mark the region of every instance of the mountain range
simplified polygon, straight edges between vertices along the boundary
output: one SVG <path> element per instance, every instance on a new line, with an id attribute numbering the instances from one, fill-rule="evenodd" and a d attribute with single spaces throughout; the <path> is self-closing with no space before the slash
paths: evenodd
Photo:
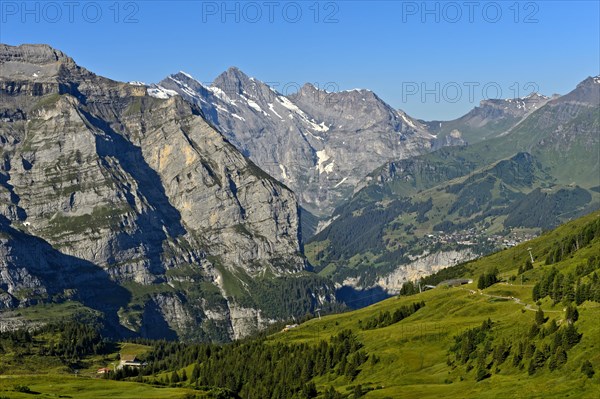
<path id="1" fill-rule="evenodd" d="M 599 207 L 600 165 L 600 77 L 586 79 L 568 94 L 551 99 L 532 95 L 528 101 L 503 100 L 487 101 L 464 117 L 446 124 L 455 129 L 470 131 L 475 120 L 480 122 L 483 137 L 473 140 L 473 144 L 444 148 L 421 156 L 387 163 L 370 174 L 360 185 L 351 200 L 336 209 L 327 227 L 312 239 L 305 250 L 312 263 L 326 275 L 337 281 L 367 287 L 377 283 L 393 290 L 399 289 L 402 283 L 451 264 L 472 258 L 524 239 Z M 483 115 L 492 115 L 499 109 L 506 109 L 493 121 L 481 122 Z M 490 128 L 501 124 L 503 129 Z"/>
<path id="2" fill-rule="evenodd" d="M 117 82 L 91 73 L 62 52 L 45 45 L 0 46 L 0 309 L 4 309 L 3 330 L 29 323 L 36 308 L 50 304 L 61 306 L 81 318 L 101 318 L 114 336 L 125 337 L 176 338 L 197 341 L 226 341 L 243 337 L 278 321 L 301 317 L 309 313 L 339 310 L 350 301 L 340 292 L 346 287 L 396 292 L 406 282 L 536 234 L 598 207 L 600 192 L 598 151 L 600 120 L 600 77 L 588 78 L 567 95 L 548 97 L 534 94 L 522 99 L 486 100 L 468 114 L 453 121 L 420 121 L 390 106 L 369 90 L 328 92 L 306 83 L 297 93 L 286 95 L 232 67 L 206 86 L 182 71 L 154 84 Z"/>
<path id="3" fill-rule="evenodd" d="M 288 186 L 296 193 L 303 208 L 319 217 L 328 216 L 334 208 L 350 196 L 355 185 L 371 171 L 385 162 L 429 152 L 435 139 L 421 123 L 385 103 L 374 92 L 359 89 L 340 92 L 328 92 L 309 84 L 303 85 L 298 92 L 291 95 L 282 95 L 266 84 L 245 74 L 237 68 L 230 68 L 215 79 L 210 86 L 205 86 L 187 74 L 182 72 L 169 76 L 154 87 L 161 93 L 173 91 L 202 109 L 207 120 L 219 130 L 243 153 L 269 174 Z"/>
<path id="4" fill-rule="evenodd" d="M 146 88 L 102 78 L 80 67 L 63 53 L 44 45 L 0 46 L 0 139 L 1 145 L 0 190 L 1 239 L 0 252 L 0 303 L 2 308 L 24 307 L 47 302 L 78 301 L 105 314 L 116 334 L 220 340 L 244 336 L 276 318 L 295 316 L 334 299 L 331 288 L 305 274 L 306 264 L 301 254 L 298 206 L 294 193 L 246 158 L 202 116 L 202 110 L 178 96 L 163 99 L 150 95 Z M 253 295 L 253 291 L 270 292 L 295 283 L 307 289 L 287 299 L 294 304 L 293 313 L 284 302 L 257 305 L 260 295 Z M 269 287 L 261 286 L 261 278 L 269 281 Z"/>

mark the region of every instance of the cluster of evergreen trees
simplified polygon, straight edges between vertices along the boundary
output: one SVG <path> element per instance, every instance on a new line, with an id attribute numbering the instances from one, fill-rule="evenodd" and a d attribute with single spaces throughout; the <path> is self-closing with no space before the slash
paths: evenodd
<path id="1" fill-rule="evenodd" d="M 588 245 L 591 241 L 600 236 L 600 219 L 596 219 L 594 222 L 589 223 L 576 234 L 570 236 L 555 244 L 554 249 L 550 251 L 546 258 L 545 262 L 547 265 L 556 263 L 566 258 L 578 250 Z"/>
<path id="2" fill-rule="evenodd" d="M 359 373 L 361 365 L 370 358 L 362 349 L 362 345 L 351 330 L 344 330 L 328 341 L 322 340 L 318 345 L 273 343 L 263 338 L 223 345 L 204 344 L 194 345 L 163 341 L 138 341 L 153 345 L 153 350 L 145 357 L 148 364 L 145 368 L 139 371 L 139 380 L 164 384 L 176 384 L 183 383 L 197 387 L 217 387 L 238 397 L 263 399 L 272 398 L 316 398 L 318 393 L 312 379 L 319 376 L 344 376 L 352 381 Z M 336 391 L 331 389 L 324 393 L 326 397 L 338 398 Z M 136 374 L 131 370 L 129 375 L 125 372 L 120 375 L 115 374 L 112 378 L 119 379 Z M 193 363 L 192 372 L 187 372 L 183 369 Z M 372 357 L 370 361 L 377 361 L 377 357 Z"/>
<path id="3" fill-rule="evenodd" d="M 562 301 L 566 304 L 573 302 L 579 305 L 587 300 L 600 302 L 600 278 L 597 271 L 600 266 L 598 258 L 594 256 L 589 258 L 586 265 L 578 265 L 573 273 L 563 274 L 554 267 L 547 271 L 535 285 L 532 294 L 535 301 L 549 296 L 553 300 L 555 304 Z"/>
<path id="4" fill-rule="evenodd" d="M 63 323 L 55 324 L 44 328 L 39 332 L 51 332 L 58 333 L 59 338 L 56 343 L 50 342 L 47 350 L 47 354 L 53 356 L 57 356 L 68 361 L 77 362 L 85 356 L 104 353 L 107 347 L 107 343 L 101 336 L 99 326 L 89 325 L 71 321 Z"/>
<path id="5" fill-rule="evenodd" d="M 17 330 L 15 331 L 0 332 L 0 354 L 17 351 L 23 353 L 29 353 L 34 341 L 32 335 L 26 330 Z"/>
<path id="6" fill-rule="evenodd" d="M 478 288 L 480 289 L 484 289 L 491 286 L 491 285 L 495 284 L 499 281 L 498 276 L 498 270 L 499 269 L 495 268 L 490 272 L 481 274 L 478 279 Z"/>
<path id="7" fill-rule="evenodd" d="M 241 304 L 250 307 L 259 307 L 266 316 L 275 319 L 288 319 L 292 316 L 302 316 L 313 313 L 316 308 L 320 308 L 322 313 L 329 313 L 340 312 L 345 309 L 341 303 L 326 301 L 320 305 L 316 298 L 320 290 L 324 293 L 326 285 L 331 285 L 331 281 L 317 275 L 308 275 L 299 277 L 262 278 L 246 281 L 246 286 L 250 294 L 247 298 L 250 302 L 245 302 L 241 298 Z"/>
<path id="8" fill-rule="evenodd" d="M 548 322 L 541 309 L 537 311 L 535 321 L 532 325 L 526 337 L 518 343 L 513 359 L 513 366 L 524 367 L 524 361 L 529 360 L 528 368 L 527 368 L 529 375 L 533 375 L 547 364 L 550 371 L 554 371 L 567 362 L 567 351 L 580 342 L 582 335 L 577 330 L 574 324 L 578 317 L 577 309 L 573 306 L 569 306 L 566 311 L 565 318 L 565 325 L 559 327 L 555 320 Z M 543 340 L 547 337 L 552 337 L 550 345 Z"/>
<path id="9" fill-rule="evenodd" d="M 478 381 L 488 377 L 489 375 L 486 359 L 488 353 L 492 351 L 491 342 L 488 338 L 488 334 L 492 328 L 492 321 L 488 317 L 488 320 L 484 321 L 481 326 L 468 329 L 462 333 L 454 337 L 454 343 L 449 349 L 450 352 L 454 353 L 455 361 L 459 364 L 463 365 L 469 363 L 466 371 L 470 371 L 473 367 L 472 363 L 476 361 L 477 367 L 476 380 Z M 454 361 L 448 360 L 449 365 L 454 365 Z M 479 348 L 483 344 L 484 348 Z M 500 363 L 504 361 L 504 357 Z"/>
<path id="10" fill-rule="evenodd" d="M 90 355 L 105 353 L 109 344 L 100 334 L 100 325 L 96 324 L 89 325 L 74 321 L 67 321 L 59 323 L 48 324 L 33 331 L 21 330 L 0 333 L 0 354 L 13 352 L 16 357 L 28 356 L 34 354 L 42 356 L 51 356 L 59 358 L 65 365 L 73 365 Z"/>
<path id="11" fill-rule="evenodd" d="M 425 306 L 425 301 L 415 302 L 410 305 L 403 305 L 392 314 L 390 311 L 380 312 L 378 316 L 369 319 L 364 322 L 359 319 L 359 327 L 364 330 L 368 330 L 373 329 L 386 327 L 396 323 L 408 317 L 413 314 L 421 308 Z"/>
<path id="12" fill-rule="evenodd" d="M 449 354 L 453 354 L 453 359 L 449 358 L 448 362 L 449 366 L 465 365 L 467 373 L 475 369 L 474 377 L 476 382 L 489 377 L 494 372 L 499 372 L 502 364 L 512 355 L 512 366 L 522 369 L 527 368 L 528 374 L 532 375 L 547 365 L 549 370 L 553 371 L 558 369 L 567 362 L 568 351 L 581 340 L 582 334 L 577 331 L 575 325 L 578 315 L 576 307 L 570 305 L 566 311 L 563 325 L 559 327 L 555 320 L 548 321 L 540 308 L 536 314 L 535 321 L 529 330 L 510 342 L 505 339 L 494 338 L 492 331 L 493 324 L 491 320 L 484 321 L 481 326 L 469 329 L 454 337 L 454 343 L 449 349 Z M 594 373 L 593 366 L 590 370 L 586 363 L 581 372 L 591 377 Z M 544 339 L 551 336 L 550 340 Z"/>
<path id="13" fill-rule="evenodd" d="M 525 262 L 524 266 L 519 266 L 517 274 L 519 275 L 523 274 L 523 273 L 533 269 L 533 264 L 530 259 L 527 259 Z"/>

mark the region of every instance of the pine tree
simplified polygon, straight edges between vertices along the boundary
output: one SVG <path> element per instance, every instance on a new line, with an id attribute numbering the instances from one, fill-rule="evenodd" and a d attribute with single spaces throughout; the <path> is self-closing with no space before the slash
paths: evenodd
<path id="1" fill-rule="evenodd" d="M 480 275 L 478 279 L 478 286 L 477 284 L 478 289 L 482 289 L 486 288 L 485 283 L 486 285 L 486 277 L 485 273 L 481 275 Z"/>
<path id="2" fill-rule="evenodd" d="M 324 399 L 339 399 L 341 398 L 341 394 L 340 394 L 331 386 L 325 391 L 325 395 Z"/>
<path id="3" fill-rule="evenodd" d="M 540 329 L 537 324 L 533 323 L 531 327 L 529 333 L 528 337 L 531 339 L 536 338 L 538 335 L 540 331 Z"/>
<path id="4" fill-rule="evenodd" d="M 536 324 L 539 326 L 543 325 L 546 321 L 546 319 L 544 315 L 544 313 L 541 307 L 538 307 L 538 309 L 536 313 L 535 320 Z"/>
<path id="5" fill-rule="evenodd" d="M 578 311 L 576 307 L 569 304 L 566 308 L 565 320 L 566 319 L 568 323 L 573 323 L 578 320 L 579 315 Z"/>
<path id="6" fill-rule="evenodd" d="M 588 299 L 587 297 L 588 297 L 586 290 L 586 285 L 581 283 L 581 281 L 579 280 L 576 287 L 575 294 L 575 304 L 580 305 Z"/>
<path id="7" fill-rule="evenodd" d="M 593 366 L 589 360 L 585 360 L 582 365 L 581 370 L 581 372 L 589 378 L 592 378 L 595 373 Z"/>
<path id="8" fill-rule="evenodd" d="M 553 319 L 552 319 L 549 324 L 547 331 L 547 334 L 550 335 L 557 331 L 558 330 L 558 326 L 555 320 Z"/>
<path id="9" fill-rule="evenodd" d="M 569 324 L 564 330 L 562 335 L 563 339 L 563 346 L 567 349 L 571 348 L 572 347 L 578 343 L 581 339 L 582 334 L 578 333 L 577 330 L 573 324 Z"/>
<path id="10" fill-rule="evenodd" d="M 533 288 L 532 293 L 532 297 L 534 301 L 536 301 L 542 298 L 541 294 L 541 290 L 540 283 L 536 283 Z"/>
<path id="11" fill-rule="evenodd" d="M 556 367 L 559 368 L 567 362 L 567 353 L 562 346 L 559 346 L 556 350 L 555 354 L 556 360 Z"/>
<path id="12" fill-rule="evenodd" d="M 536 371 L 536 370 L 544 366 L 545 360 L 546 360 L 542 351 L 536 350 L 530 362 L 530 367 L 529 365 L 528 371 L 529 375 L 533 375 Z"/>
<path id="13" fill-rule="evenodd" d="M 198 365 L 199 364 L 194 364 L 191 377 L 192 381 L 197 381 L 200 375 L 200 369 Z"/>
<path id="14" fill-rule="evenodd" d="M 359 383 L 358 385 L 355 386 L 354 391 L 354 396 L 352 397 L 356 398 L 354 399 L 362 397 L 364 394 L 362 387 Z"/>

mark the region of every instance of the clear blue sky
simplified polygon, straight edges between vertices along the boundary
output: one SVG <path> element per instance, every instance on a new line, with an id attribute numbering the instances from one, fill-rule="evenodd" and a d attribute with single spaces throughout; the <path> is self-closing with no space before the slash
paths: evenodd
<path id="1" fill-rule="evenodd" d="M 99 74 L 116 80 L 157 82 L 169 74 L 183 70 L 208 83 L 229 66 L 237 66 L 251 76 L 291 90 L 295 85 L 310 82 L 333 89 L 369 88 L 393 106 L 422 119 L 454 119 L 475 106 L 484 95 L 495 98 L 498 87 L 503 98 L 526 94 L 535 86 L 543 94 L 566 93 L 585 77 L 600 74 L 600 9 L 598 1 L 544 1 L 526 2 L 482 1 L 470 6 L 463 0 L 454 2 L 390 1 L 281 1 L 231 2 L 215 1 L 84 1 L 28 2 L 0 0 L 0 42 L 10 44 L 47 43 L 69 54 L 81 65 Z M 469 84 L 475 97 L 469 99 Z M 429 90 L 423 99 L 423 89 Z"/>

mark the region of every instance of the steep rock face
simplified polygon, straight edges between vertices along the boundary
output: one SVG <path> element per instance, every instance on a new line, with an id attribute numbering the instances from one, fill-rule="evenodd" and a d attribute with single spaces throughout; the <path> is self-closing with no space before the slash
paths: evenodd
<path id="1" fill-rule="evenodd" d="M 406 281 L 418 281 L 420 278 L 434 273 L 445 268 L 476 258 L 478 256 L 469 249 L 464 250 L 460 250 L 442 251 L 422 256 L 416 259 L 412 262 L 401 266 L 392 272 L 382 277 L 378 280 L 377 285 L 383 288 L 389 293 L 398 294 Z"/>
<path id="2" fill-rule="evenodd" d="M 271 175 L 283 182 L 298 194 L 301 205 L 310 211 L 321 216 L 330 214 L 335 206 L 350 196 L 354 185 L 371 171 L 388 160 L 404 158 L 429 151 L 433 137 L 428 134 L 424 125 L 414 120 L 401 111 L 396 111 L 367 89 L 330 93 L 307 84 L 296 94 L 285 96 L 277 92 L 266 84 L 248 76 L 236 68 L 230 68 L 216 79 L 209 88 L 184 73 L 171 75 L 156 86 L 156 90 L 168 94 L 173 91 L 200 107 L 209 121 L 225 134 L 234 145 Z"/>
<path id="3" fill-rule="evenodd" d="M 258 328 L 256 315 L 247 316 L 248 327 L 237 319 L 235 328 L 230 320 L 210 320 L 210 314 L 224 314 L 237 307 L 235 294 L 243 285 L 235 276 L 254 276 L 268 272 L 275 276 L 295 274 L 305 269 L 300 255 L 298 207 L 294 194 L 247 159 L 204 119 L 201 110 L 177 96 L 150 96 L 146 87 L 116 82 L 98 76 L 78 66 L 66 55 L 47 46 L 27 45 L 16 47 L 1 45 L 0 50 L 0 212 L 6 220 L 3 229 L 0 294 L 11 297 L 1 302 L 9 306 L 26 306 L 34 299 L 47 302 L 56 290 L 73 288 L 68 278 L 61 285 L 51 279 L 61 264 L 49 264 L 46 254 L 23 261 L 15 260 L 10 253 L 22 251 L 23 244 L 14 240 L 15 233 L 23 240 L 34 240 L 68 264 L 82 264 L 120 287 L 127 286 L 127 296 L 110 307 L 117 324 L 141 334 L 159 335 L 170 329 L 174 334 L 191 338 L 206 338 L 202 328 L 212 330 L 210 338 L 225 339 L 244 335 L 240 331 Z M 222 300 L 190 302 L 192 290 L 199 300 L 211 292 Z M 152 331 L 147 330 L 159 320 L 163 320 L 164 328 Z M 27 274 L 38 269 L 44 271 L 43 277 Z M 20 297 L 14 292 L 29 289 L 29 294 Z M 82 292 L 74 297 L 86 301 Z M 78 282 L 78 286 L 83 292 L 85 284 Z"/>

